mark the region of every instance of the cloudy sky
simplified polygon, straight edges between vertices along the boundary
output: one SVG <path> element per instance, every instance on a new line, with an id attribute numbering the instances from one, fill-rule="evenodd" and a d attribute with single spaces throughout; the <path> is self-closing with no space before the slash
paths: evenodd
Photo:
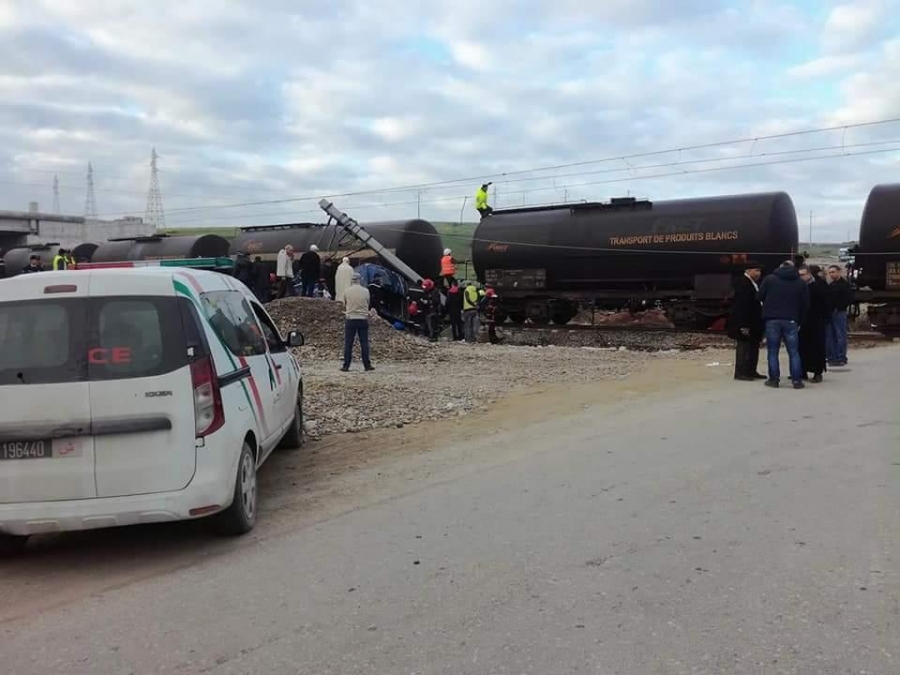
<path id="1" fill-rule="evenodd" d="M 167 226 L 218 226 L 320 220 L 313 196 L 350 193 L 334 202 L 361 220 L 416 216 L 439 220 L 475 219 L 470 197 L 483 177 L 495 177 L 498 206 L 634 195 L 656 199 L 774 190 L 791 193 L 806 235 L 810 211 L 814 212 L 814 240 L 842 240 L 856 231 L 865 195 L 878 182 L 900 182 L 900 122 L 690 149 L 699 145 L 900 118 L 900 17 L 895 0 L 602 0 L 376 0 L 0 0 L 0 208 L 24 210 L 33 199 L 51 211 L 53 175 L 59 174 L 62 211 L 80 216 L 84 210 L 86 163 L 93 162 L 100 216 L 144 215 L 151 147 L 157 147 Z"/>

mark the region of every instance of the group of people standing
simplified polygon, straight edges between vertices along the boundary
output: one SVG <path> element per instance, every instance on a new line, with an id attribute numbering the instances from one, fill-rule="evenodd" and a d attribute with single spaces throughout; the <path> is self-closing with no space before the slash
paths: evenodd
<path id="1" fill-rule="evenodd" d="M 745 266 L 745 273 L 735 281 L 732 312 L 728 321 L 728 335 L 736 341 L 734 379 L 744 381 L 765 380 L 766 386 L 777 388 L 780 384 L 780 348 L 783 341 L 789 358 L 790 378 L 795 389 L 803 389 L 806 381 L 821 383 L 828 366 L 843 366 L 847 364 L 848 322 L 847 312 L 853 300 L 851 285 L 843 277 L 839 265 L 830 265 L 826 271 L 816 265 L 798 266 L 792 261 L 784 261 L 779 268 L 762 280 L 762 265 L 751 260 Z M 757 372 L 760 343 L 764 336 L 767 348 L 768 377 Z"/>

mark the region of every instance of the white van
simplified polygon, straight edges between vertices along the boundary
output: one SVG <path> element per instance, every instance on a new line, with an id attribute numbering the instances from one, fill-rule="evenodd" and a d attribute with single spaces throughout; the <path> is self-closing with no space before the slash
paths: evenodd
<path id="1" fill-rule="evenodd" d="M 246 287 L 229 275 L 185 268 L 153 267 L 138 269 L 95 269 L 37 273 L 0 281 L 0 549 L 16 550 L 35 534 L 214 516 L 223 532 L 239 535 L 252 529 L 258 512 L 256 472 L 277 445 L 292 447 L 302 443 L 303 389 L 299 366 L 288 348 L 303 345 L 303 335 L 293 332 L 284 340 L 266 311 Z"/>

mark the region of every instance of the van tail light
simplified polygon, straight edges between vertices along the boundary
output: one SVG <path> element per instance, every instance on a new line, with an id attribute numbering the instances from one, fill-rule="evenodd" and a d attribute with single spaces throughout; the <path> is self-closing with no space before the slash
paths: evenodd
<path id="1" fill-rule="evenodd" d="M 212 434 L 224 425 L 225 420 L 221 394 L 211 359 L 207 356 L 198 359 L 191 364 L 191 373 L 194 401 L 195 423 L 196 438 L 201 438 Z"/>

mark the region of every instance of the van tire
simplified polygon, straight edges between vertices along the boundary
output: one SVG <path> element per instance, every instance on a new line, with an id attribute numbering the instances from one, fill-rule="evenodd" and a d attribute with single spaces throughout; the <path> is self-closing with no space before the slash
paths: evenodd
<path id="1" fill-rule="evenodd" d="M 256 459 L 251 445 L 245 440 L 243 444 L 239 460 L 232 503 L 227 509 L 214 516 L 216 529 L 220 534 L 234 536 L 245 534 L 252 530 L 256 522 L 258 503 L 258 497 L 256 467 Z"/>
<path id="2" fill-rule="evenodd" d="M 0 557 L 11 557 L 22 553 L 29 539 L 28 535 L 12 535 L 0 533 Z"/>
<path id="3" fill-rule="evenodd" d="M 295 409 L 295 414 L 291 424 L 279 444 L 279 449 L 295 449 L 301 447 L 304 442 L 304 422 L 302 402 L 302 396 L 298 396 L 297 403 Z"/>

